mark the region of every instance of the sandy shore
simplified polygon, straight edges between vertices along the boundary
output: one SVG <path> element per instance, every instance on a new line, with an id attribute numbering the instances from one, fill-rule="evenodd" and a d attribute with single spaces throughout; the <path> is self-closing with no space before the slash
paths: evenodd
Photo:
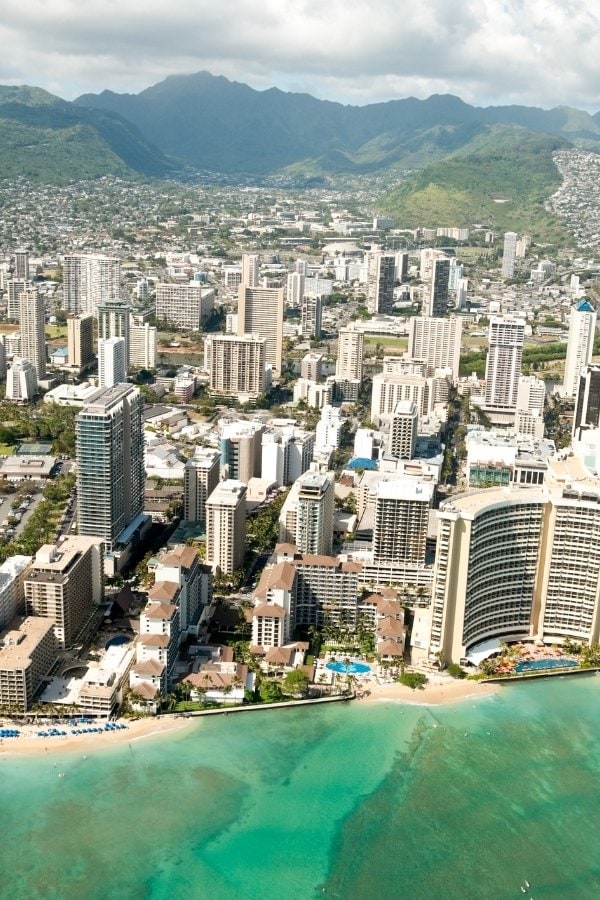
<path id="1" fill-rule="evenodd" d="M 192 726 L 198 720 L 174 716 L 163 716 L 158 718 L 152 717 L 135 720 L 121 720 L 127 727 L 123 730 L 77 735 L 72 735 L 70 726 L 57 726 L 62 730 L 67 731 L 67 735 L 48 738 L 37 737 L 37 732 L 45 729 L 27 727 L 18 729 L 22 732 L 18 738 L 8 738 L 0 739 L 0 758 L 5 757 L 43 755 L 47 753 L 77 752 L 83 754 L 121 744 L 133 744 L 141 740 L 155 736 L 176 732 Z"/>
<path id="2" fill-rule="evenodd" d="M 399 684 L 379 685 L 372 681 L 358 688 L 361 695 L 358 701 L 368 703 L 390 701 L 426 705 L 440 705 L 473 698 L 478 699 L 490 696 L 497 692 L 499 688 L 497 684 L 484 684 L 480 682 L 453 679 L 449 677 L 430 681 L 423 689 L 414 690 Z"/>

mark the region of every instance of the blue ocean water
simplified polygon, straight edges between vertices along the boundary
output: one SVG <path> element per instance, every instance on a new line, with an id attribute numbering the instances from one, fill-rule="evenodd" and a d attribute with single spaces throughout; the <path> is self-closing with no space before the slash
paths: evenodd
<path id="1" fill-rule="evenodd" d="M 593 898 L 600 896 L 600 677 L 565 678 L 503 687 L 497 695 L 435 708 L 388 703 L 340 705 L 204 719 L 186 731 L 78 755 L 56 752 L 33 758 L 0 758 L 1 837 L 0 850 L 1 896 L 16 898 L 235 898 L 241 900 L 288 898 L 478 898 L 524 897 L 520 887 L 527 879 L 532 898 Z"/>

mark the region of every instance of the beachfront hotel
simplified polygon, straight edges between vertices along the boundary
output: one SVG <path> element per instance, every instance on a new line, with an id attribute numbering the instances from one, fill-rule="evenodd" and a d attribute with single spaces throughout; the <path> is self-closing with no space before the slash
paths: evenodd
<path id="1" fill-rule="evenodd" d="M 14 619 L 6 630 L 0 633 L 0 707 L 13 712 L 23 712 L 27 711 L 38 688 L 56 661 L 57 655 L 57 645 L 54 635 L 53 622 L 49 619 L 31 616 L 24 619 Z"/>
<path id="2" fill-rule="evenodd" d="M 457 662 L 466 657 L 477 662 L 479 651 L 488 651 L 501 641 L 538 640 L 548 643 L 560 643 L 566 638 L 590 644 L 600 641 L 600 482 L 587 476 L 577 460 L 556 461 L 543 488 L 507 487 L 482 491 L 449 501 L 441 506 L 434 574 L 429 656 L 442 650 L 447 660 Z M 577 468 L 581 477 L 579 481 L 570 480 Z"/>

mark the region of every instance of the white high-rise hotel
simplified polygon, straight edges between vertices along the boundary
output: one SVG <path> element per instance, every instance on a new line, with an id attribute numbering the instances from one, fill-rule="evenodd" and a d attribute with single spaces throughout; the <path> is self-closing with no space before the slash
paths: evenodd
<path id="1" fill-rule="evenodd" d="M 565 397 L 575 398 L 580 378 L 590 363 L 593 353 L 596 324 L 596 311 L 587 299 L 582 299 L 571 310 L 563 386 L 563 393 Z"/>
<path id="2" fill-rule="evenodd" d="M 503 252 L 501 274 L 505 278 L 512 278 L 514 274 L 518 235 L 514 232 L 507 232 L 504 236 Z"/>
<path id="3" fill-rule="evenodd" d="M 524 320 L 508 316 L 491 318 L 489 328 L 489 346 L 486 367 L 486 376 L 485 408 L 510 411 L 516 408 L 519 377 L 520 377 L 525 327 Z"/>
<path id="4" fill-rule="evenodd" d="M 120 287 L 121 265 L 118 258 L 101 255 L 83 254 L 65 255 L 63 262 L 64 311 L 69 314 L 88 314 L 95 315 L 98 304 L 120 296 Z"/>

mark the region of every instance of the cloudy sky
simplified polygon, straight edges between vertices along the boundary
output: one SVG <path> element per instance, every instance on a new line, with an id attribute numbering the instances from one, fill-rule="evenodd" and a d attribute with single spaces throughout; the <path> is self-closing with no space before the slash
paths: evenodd
<path id="1" fill-rule="evenodd" d="M 436 92 L 450 92 L 476 104 L 517 103 L 546 106 L 566 104 L 594 111 L 599 110 L 600 4 L 593 0 L 346 0 L 142 0 L 0 0 L 0 83 L 39 85 L 69 100 L 86 91 L 114 90 L 136 92 L 172 74 L 207 70 L 262 89 L 275 85 L 285 90 L 306 91 L 320 98 L 358 104 L 409 96 L 425 97 Z"/>

